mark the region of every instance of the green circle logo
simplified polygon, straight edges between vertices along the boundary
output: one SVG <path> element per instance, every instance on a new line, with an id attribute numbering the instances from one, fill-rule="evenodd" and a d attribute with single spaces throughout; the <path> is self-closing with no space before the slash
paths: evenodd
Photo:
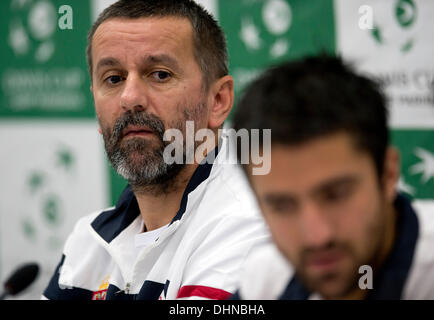
<path id="1" fill-rule="evenodd" d="M 413 0 L 401 0 L 397 2 L 395 10 L 396 16 L 398 22 L 402 27 L 406 28 L 412 25 L 415 21 L 417 12 L 416 11 L 416 6 Z"/>

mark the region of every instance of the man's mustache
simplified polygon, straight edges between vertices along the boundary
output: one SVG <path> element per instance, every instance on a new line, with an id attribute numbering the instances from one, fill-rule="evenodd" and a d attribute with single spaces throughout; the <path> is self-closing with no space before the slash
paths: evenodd
<path id="1" fill-rule="evenodd" d="M 326 244 L 319 247 L 310 247 L 304 248 L 301 252 L 301 260 L 304 264 L 305 263 L 315 256 L 329 253 L 342 252 L 348 252 L 349 250 L 348 246 L 344 244 L 340 243 L 332 242 L 330 242 Z"/>
<path id="2" fill-rule="evenodd" d="M 162 142 L 163 139 L 165 128 L 163 121 L 158 117 L 154 115 L 148 113 L 144 111 L 138 112 L 134 112 L 128 111 L 117 119 L 113 128 L 111 140 L 117 144 L 122 138 L 124 129 L 130 126 L 136 126 L 143 127 L 151 131 L 159 137 Z"/>

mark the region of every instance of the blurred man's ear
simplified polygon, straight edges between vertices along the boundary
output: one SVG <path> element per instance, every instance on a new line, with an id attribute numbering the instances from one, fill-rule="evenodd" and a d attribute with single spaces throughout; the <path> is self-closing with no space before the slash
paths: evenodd
<path id="1" fill-rule="evenodd" d="M 214 83 L 209 90 L 210 94 L 210 105 L 208 121 L 208 127 L 211 129 L 216 129 L 221 127 L 221 126 L 228 116 L 232 108 L 234 99 L 234 82 L 231 76 L 228 75 L 221 78 Z"/>
<path id="2" fill-rule="evenodd" d="M 384 167 L 382 180 L 384 191 L 385 197 L 388 202 L 393 202 L 396 196 L 397 192 L 397 185 L 399 180 L 400 174 L 400 156 L 399 152 L 396 147 L 389 146 L 386 151 L 384 163 Z"/>

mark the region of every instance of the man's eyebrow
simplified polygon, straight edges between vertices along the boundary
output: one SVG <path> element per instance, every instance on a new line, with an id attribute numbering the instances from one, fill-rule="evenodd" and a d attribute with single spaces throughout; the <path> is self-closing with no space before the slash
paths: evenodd
<path id="1" fill-rule="evenodd" d="M 165 64 L 175 69 L 180 69 L 180 67 L 178 61 L 173 57 L 169 55 L 165 54 L 158 54 L 154 55 L 151 55 L 147 56 L 143 59 L 146 64 L 157 64 L 162 63 L 160 64 Z"/>
<path id="2" fill-rule="evenodd" d="M 263 201 L 267 202 L 268 203 L 274 203 L 291 202 L 295 202 L 296 197 L 289 193 L 276 191 L 277 192 L 270 192 L 266 193 L 263 197 Z"/>
<path id="3" fill-rule="evenodd" d="M 358 175 L 346 175 L 344 176 L 338 177 L 324 182 L 314 188 L 310 193 L 314 194 L 318 194 L 323 192 L 331 188 L 342 185 L 349 185 L 347 186 L 353 185 L 359 182 L 360 180 L 360 176 Z"/>
<path id="4" fill-rule="evenodd" d="M 293 196 L 285 192 L 276 191 L 274 192 L 269 192 L 264 195 L 264 199 L 271 200 L 276 200 L 289 199 L 293 198 Z"/>
<path id="5" fill-rule="evenodd" d="M 180 68 L 178 61 L 174 58 L 169 55 L 165 54 L 158 54 L 156 55 L 150 55 L 143 58 L 143 62 L 150 65 L 157 64 L 162 63 L 160 64 L 165 64 L 175 69 L 175 70 L 179 70 Z M 95 71 L 98 72 L 101 68 L 109 66 L 119 66 L 120 62 L 116 59 L 111 57 L 107 57 L 100 60 L 99 60 L 96 66 Z"/>
<path id="6" fill-rule="evenodd" d="M 98 62 L 95 69 L 96 72 L 103 67 L 110 66 L 116 66 L 120 65 L 119 61 L 114 58 L 110 57 L 106 57 L 108 58 L 104 58 L 99 61 Z"/>

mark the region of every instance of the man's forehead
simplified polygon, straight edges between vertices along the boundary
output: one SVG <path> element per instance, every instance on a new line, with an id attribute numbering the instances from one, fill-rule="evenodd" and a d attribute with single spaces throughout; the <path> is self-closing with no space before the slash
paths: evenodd
<path id="1" fill-rule="evenodd" d="M 172 34 L 177 36 L 175 37 L 191 37 L 192 33 L 192 26 L 188 19 L 180 17 L 174 17 L 171 16 L 167 17 L 152 17 L 130 18 L 119 17 L 111 18 L 105 21 L 97 28 L 93 37 L 93 44 L 102 38 L 104 38 L 116 40 L 116 36 L 123 35 L 132 39 L 137 38 L 145 38 L 151 36 L 169 36 Z"/>
<path id="2" fill-rule="evenodd" d="M 100 60 L 108 56 L 113 58 L 118 59 L 117 55 L 126 50 L 127 45 L 131 53 L 135 52 L 140 54 L 140 58 L 149 55 L 156 57 L 173 56 L 171 60 L 175 60 L 189 54 L 193 56 L 192 28 L 188 19 L 176 17 L 147 17 L 145 18 L 111 18 L 101 24 L 97 29 L 93 37 L 92 44 L 92 54 L 94 62 L 99 64 Z M 189 47 L 187 43 L 191 44 Z"/>
<path id="3" fill-rule="evenodd" d="M 362 173 L 354 170 L 344 170 L 340 172 L 328 173 L 325 172 L 324 175 L 304 180 L 295 180 L 290 178 L 284 179 L 272 179 L 267 182 L 260 178 L 255 182 L 256 176 L 252 179 L 256 190 L 262 199 L 269 201 L 279 199 L 298 199 L 306 197 L 315 197 L 327 193 L 331 190 L 335 190 L 335 188 L 347 188 L 353 185 L 360 183 L 364 178 Z"/>
<path id="4" fill-rule="evenodd" d="M 296 161 L 303 165 L 307 165 L 310 163 L 315 166 L 326 163 L 331 164 L 336 161 L 341 161 L 345 158 L 352 157 L 359 158 L 361 154 L 365 154 L 367 152 L 358 147 L 353 136 L 345 132 L 337 132 L 335 133 L 327 134 L 300 142 L 286 145 L 285 143 L 273 143 L 271 149 L 271 157 L 275 162 Z"/>
<path id="5" fill-rule="evenodd" d="M 306 190 L 322 186 L 335 184 L 332 182 L 336 182 L 342 181 L 360 171 L 368 164 L 370 168 L 374 166 L 367 153 L 355 147 L 352 139 L 344 134 L 338 134 L 320 138 L 306 143 L 288 146 L 283 144 L 273 144 L 271 147 L 271 166 L 270 173 L 266 176 L 251 177 L 257 179 L 258 184 L 264 184 L 266 181 L 268 186 L 277 189 L 287 188 L 291 186 L 304 186 Z"/>

